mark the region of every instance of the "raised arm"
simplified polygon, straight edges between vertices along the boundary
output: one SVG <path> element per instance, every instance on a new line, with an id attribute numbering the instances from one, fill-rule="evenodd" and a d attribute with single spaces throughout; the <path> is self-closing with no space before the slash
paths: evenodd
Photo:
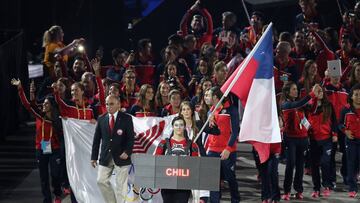
<path id="1" fill-rule="evenodd" d="M 206 8 L 202 8 L 201 10 L 200 8 L 200 13 L 206 18 L 207 24 L 207 29 L 206 34 L 208 35 L 212 35 L 213 31 L 213 23 L 211 14 L 210 14 Z"/>
<path id="2" fill-rule="evenodd" d="M 315 37 L 316 40 L 320 45 L 324 51 L 326 55 L 327 59 L 327 60 L 331 60 L 335 59 L 335 55 L 334 52 L 333 52 L 328 48 L 326 44 L 320 36 L 315 30 L 311 30 L 311 34 Z"/>
<path id="3" fill-rule="evenodd" d="M 24 107 L 36 117 L 39 118 L 41 118 L 41 115 L 33 108 L 32 108 L 30 103 L 26 97 L 20 80 L 18 79 L 14 79 L 14 77 L 11 81 L 11 84 L 17 87 L 19 96 L 22 103 Z"/>
<path id="4" fill-rule="evenodd" d="M 71 108 L 66 104 L 60 96 L 59 91 L 58 93 L 58 88 L 56 84 L 57 83 L 53 83 L 52 85 L 54 97 L 55 97 L 55 100 L 59 106 L 60 113 L 62 117 L 69 117 L 67 116 L 71 114 L 69 113 Z"/>
<path id="5" fill-rule="evenodd" d="M 180 26 L 180 30 L 182 31 L 182 35 L 184 36 L 188 35 L 189 31 L 188 28 L 188 24 L 192 16 L 196 10 L 199 10 L 200 6 L 200 2 L 199 0 L 195 2 L 194 5 L 192 5 L 190 9 L 186 12 L 181 21 Z"/>
<path id="6" fill-rule="evenodd" d="M 100 71 L 101 67 L 100 60 L 96 59 L 91 60 L 91 64 L 95 74 L 96 78 L 97 85 L 98 89 L 100 105 L 105 107 L 105 92 L 104 87 L 102 83 Z"/>

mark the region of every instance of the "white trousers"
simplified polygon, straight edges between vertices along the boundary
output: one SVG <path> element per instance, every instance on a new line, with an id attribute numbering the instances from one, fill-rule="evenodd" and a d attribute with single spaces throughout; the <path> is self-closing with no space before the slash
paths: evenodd
<path id="1" fill-rule="evenodd" d="M 113 159 L 111 159 L 108 166 L 105 166 L 99 165 L 98 171 L 97 184 L 99 188 L 106 203 L 125 203 L 125 198 L 127 194 L 128 173 L 129 165 L 120 167 L 115 165 Z M 115 173 L 115 188 L 113 188 L 110 181 L 112 176 L 113 172 Z"/>

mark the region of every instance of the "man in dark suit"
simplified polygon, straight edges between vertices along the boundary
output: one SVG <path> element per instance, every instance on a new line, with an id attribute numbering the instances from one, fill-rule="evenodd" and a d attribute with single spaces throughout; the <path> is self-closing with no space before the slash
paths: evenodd
<path id="1" fill-rule="evenodd" d="M 91 163 L 94 168 L 96 167 L 99 152 L 100 142 L 102 140 L 97 182 L 104 198 L 107 203 L 114 203 L 125 202 L 124 196 L 125 197 L 127 193 L 128 170 L 131 163 L 130 155 L 131 156 L 134 143 L 134 134 L 132 117 L 119 111 L 120 107 L 120 102 L 118 97 L 116 97 L 111 95 L 106 98 L 106 103 L 107 113 L 99 117 L 96 128 L 93 142 L 91 158 Z M 117 188 L 114 190 L 111 185 L 110 181 L 113 171 L 115 171 L 116 177 L 116 184 Z"/>

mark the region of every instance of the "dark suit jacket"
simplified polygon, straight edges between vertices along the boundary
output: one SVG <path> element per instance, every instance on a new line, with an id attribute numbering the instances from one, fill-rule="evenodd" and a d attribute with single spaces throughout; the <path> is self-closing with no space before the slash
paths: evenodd
<path id="1" fill-rule="evenodd" d="M 115 122 L 114 128 L 110 135 L 109 122 L 109 114 L 107 113 L 103 115 L 98 118 L 97 124 L 93 141 L 91 160 L 97 160 L 99 152 L 100 142 L 101 140 L 101 151 L 100 155 L 99 164 L 107 167 L 112 157 L 117 166 L 121 166 L 130 165 L 131 161 L 130 156 L 131 156 L 134 143 L 134 134 L 132 118 L 131 116 L 121 112 L 118 112 Z M 120 155 L 124 152 L 130 157 L 126 160 L 120 159 Z"/>

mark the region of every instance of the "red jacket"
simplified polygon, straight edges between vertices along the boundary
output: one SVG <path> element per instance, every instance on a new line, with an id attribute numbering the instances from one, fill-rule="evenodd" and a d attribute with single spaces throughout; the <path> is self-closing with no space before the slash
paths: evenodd
<path id="1" fill-rule="evenodd" d="M 281 143 L 270 143 L 270 154 L 280 154 L 281 152 Z"/>
<path id="2" fill-rule="evenodd" d="M 325 72 L 327 68 L 327 61 L 330 60 L 335 60 L 336 57 L 335 56 L 334 52 L 333 52 L 327 47 L 325 43 L 322 39 L 316 32 L 312 32 L 313 35 L 322 48 L 322 50 L 317 54 L 316 59 L 316 63 L 318 66 L 318 70 L 319 76 L 323 79 L 325 75 Z"/>
<path id="3" fill-rule="evenodd" d="M 297 77 L 299 76 L 296 65 L 294 61 L 290 56 L 287 64 L 282 64 L 275 58 L 274 62 L 274 66 L 277 68 L 274 68 L 274 72 L 275 88 L 277 93 L 281 91 L 284 83 L 285 82 L 281 80 L 281 76 L 285 74 L 288 78 L 288 80 L 295 82 L 297 82 L 299 78 Z"/>
<path id="4" fill-rule="evenodd" d="M 200 36 L 195 35 L 197 39 L 196 48 L 198 50 L 200 50 L 203 44 L 206 43 L 211 43 L 213 30 L 213 23 L 212 18 L 209 12 L 204 8 L 198 10 L 203 17 L 205 17 L 207 26 L 206 32 L 201 34 Z M 195 11 L 193 10 L 188 10 L 186 14 L 184 16 L 181 22 L 180 27 L 183 37 L 184 37 L 189 34 L 188 25 Z"/>
<path id="5" fill-rule="evenodd" d="M 186 139 L 185 139 L 181 141 L 177 141 L 173 139 L 169 139 L 170 143 L 171 150 L 180 152 L 180 153 L 185 151 L 185 150 L 187 143 Z M 161 140 L 161 141 L 155 150 L 155 155 L 166 155 L 166 151 L 168 150 L 166 144 L 166 140 Z M 199 152 L 198 147 L 196 143 L 192 143 L 191 146 L 191 156 L 199 156 Z"/>
<path id="6" fill-rule="evenodd" d="M 169 104 L 164 107 L 163 108 L 161 111 L 160 116 L 162 117 L 170 115 L 173 115 L 177 113 L 178 112 L 174 112 L 171 104 Z"/>
<path id="7" fill-rule="evenodd" d="M 336 117 L 336 118 L 339 122 L 341 110 L 347 105 L 347 99 L 348 95 L 345 89 L 343 89 L 341 84 L 340 84 L 336 87 L 331 84 L 330 82 L 326 82 L 324 85 L 325 91 L 327 96 L 329 100 L 332 104 L 333 105 Z"/>
<path id="8" fill-rule="evenodd" d="M 332 136 L 337 136 L 337 123 L 334 109 L 332 106 L 332 111 L 331 115 L 328 119 L 327 121 L 323 122 L 323 113 L 320 106 L 319 108 L 316 103 L 318 102 L 314 101 L 313 108 L 314 110 L 308 113 L 308 119 L 311 125 L 311 127 L 309 130 L 309 137 L 317 141 L 325 140 L 330 138 Z"/>
<path id="9" fill-rule="evenodd" d="M 58 103 L 60 111 L 61 116 L 64 117 L 79 119 L 86 120 L 90 120 L 95 118 L 94 116 L 93 109 L 87 104 L 87 100 L 84 100 L 83 102 L 83 106 L 78 106 L 74 101 L 72 105 L 66 104 L 61 98 L 58 92 L 56 92 L 58 91 L 54 92 L 56 102 Z"/>
<path id="10" fill-rule="evenodd" d="M 231 138 L 232 132 L 231 120 L 230 113 L 227 108 L 228 108 L 230 104 L 227 101 L 222 108 L 218 108 L 214 113 L 214 115 L 215 121 L 220 131 L 220 134 L 218 135 L 209 134 L 208 137 L 205 147 L 208 151 L 216 152 L 220 153 L 225 149 L 226 149 L 231 152 L 235 152 L 236 150 L 236 143 L 238 142 L 234 142 L 230 147 L 228 144 Z"/>
<path id="11" fill-rule="evenodd" d="M 285 101 L 281 106 L 281 108 L 283 113 L 284 127 L 284 133 L 287 137 L 302 138 L 306 138 L 307 136 L 307 130 L 305 126 L 301 124 L 301 122 L 305 117 L 304 111 L 300 110 L 300 109 L 306 105 L 312 98 L 316 98 L 313 92 L 311 92 L 311 93 L 300 100 L 298 101 Z"/>
<path id="12" fill-rule="evenodd" d="M 125 84 L 122 88 L 121 86 L 120 92 L 121 104 L 121 108 L 126 108 L 128 111 L 137 101 L 137 95 L 140 89 L 138 86 L 135 86 L 135 88 L 133 92 L 129 94 L 126 93 L 126 88 Z"/>
<path id="13" fill-rule="evenodd" d="M 18 91 L 21 101 L 25 108 L 35 116 L 36 120 L 36 139 L 35 143 L 36 149 L 41 149 L 41 142 L 42 140 L 46 141 L 50 140 L 52 149 L 59 149 L 60 147 L 60 143 L 59 138 L 55 130 L 52 125 L 52 121 L 48 120 L 37 111 L 33 108 L 31 106 L 25 95 L 24 91 L 21 87 Z"/>
<path id="14" fill-rule="evenodd" d="M 360 139 L 360 109 L 355 109 L 357 110 L 352 109 L 348 104 L 347 107 L 345 107 L 341 113 L 341 117 L 340 124 L 341 125 L 343 126 L 342 130 L 350 130 L 355 139 Z"/>

